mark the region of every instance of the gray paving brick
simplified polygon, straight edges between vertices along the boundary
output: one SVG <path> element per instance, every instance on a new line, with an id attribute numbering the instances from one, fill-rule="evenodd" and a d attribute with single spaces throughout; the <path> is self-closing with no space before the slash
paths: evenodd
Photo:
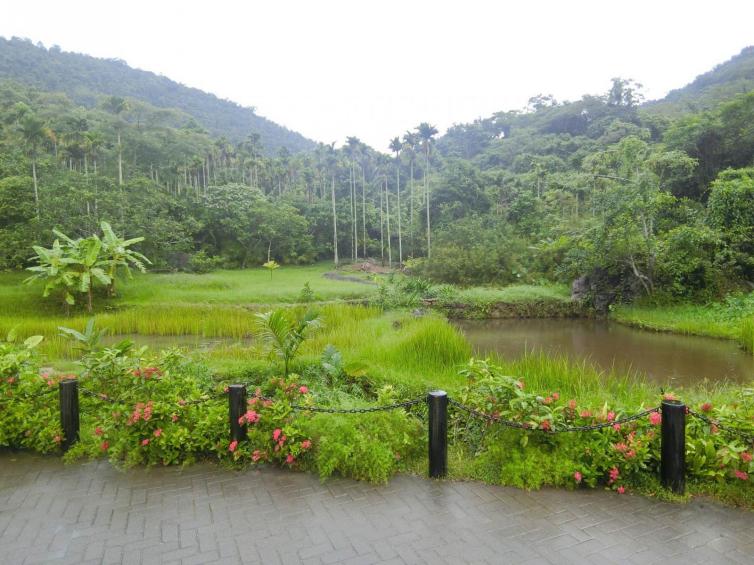
<path id="1" fill-rule="evenodd" d="M 144 565 L 169 564 L 346 564 L 569 563 L 751 563 L 754 544 L 754 513 L 703 502 L 678 505 L 600 491 L 569 492 L 549 489 L 533 492 L 474 483 L 432 481 L 401 475 L 382 487 L 336 478 L 323 483 L 313 475 L 270 469 L 233 472 L 205 463 L 186 468 L 133 469 L 122 473 L 105 462 L 65 465 L 57 458 L 0 451 L 0 565 L 31 563 L 63 565 L 104 563 Z"/>

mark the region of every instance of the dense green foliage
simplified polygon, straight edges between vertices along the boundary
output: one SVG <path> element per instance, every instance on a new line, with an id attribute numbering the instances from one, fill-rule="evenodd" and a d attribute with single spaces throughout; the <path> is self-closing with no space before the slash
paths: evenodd
<path id="1" fill-rule="evenodd" d="M 5 82 L 0 89 L 0 268 L 27 267 L 29 245 L 50 245 L 48 226 L 70 233 L 91 233 L 104 219 L 118 233 L 147 236 L 138 248 L 160 268 L 205 272 L 218 267 L 244 267 L 272 261 L 282 264 L 377 258 L 388 264 L 408 263 L 413 272 L 438 281 L 462 285 L 528 283 L 545 280 L 568 284 L 581 277 L 584 298 L 601 309 L 613 302 L 648 297 L 654 300 L 710 300 L 752 281 L 751 205 L 754 140 L 749 124 L 754 120 L 754 95 L 733 92 L 749 79 L 750 49 L 684 89 L 685 98 L 706 96 L 702 111 L 660 112 L 654 105 L 642 105 L 641 85 L 617 78 L 606 93 L 561 103 L 548 96 L 533 97 L 525 111 L 500 112 L 469 124 L 456 125 L 440 138 L 432 124 L 423 123 L 385 146 L 395 153 L 392 159 L 350 136 L 342 148 L 321 144 L 305 154 L 282 150 L 270 157 L 271 145 L 251 129 L 241 138 L 227 129 L 207 131 L 183 119 L 182 107 L 171 98 L 161 97 L 150 82 L 131 81 L 128 92 L 106 92 L 91 85 L 112 75 L 108 64 L 127 72 L 125 65 L 40 49 L 21 41 L 4 42 L 4 75 L 20 82 Z M 27 79 L 51 65 L 57 69 L 48 82 Z M 720 86 L 710 98 L 701 83 Z M 92 92 L 85 102 L 78 96 Z"/>

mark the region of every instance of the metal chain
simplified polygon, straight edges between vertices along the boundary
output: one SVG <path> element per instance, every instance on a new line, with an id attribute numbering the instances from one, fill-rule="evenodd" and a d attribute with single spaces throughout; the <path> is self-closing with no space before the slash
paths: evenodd
<path id="1" fill-rule="evenodd" d="M 410 407 L 426 401 L 424 398 L 419 398 L 389 405 L 349 409 L 320 407 L 300 405 L 291 405 L 292 410 L 307 411 L 320 413 L 343 414 L 368 413 L 386 411 Z"/>
<path id="2" fill-rule="evenodd" d="M 713 425 L 720 430 L 729 434 L 737 435 L 747 441 L 754 443 L 754 435 L 740 430 L 723 425 L 717 421 L 710 418 L 691 409 L 687 409 L 688 414 L 710 425 Z"/>
<path id="3" fill-rule="evenodd" d="M 528 423 L 509 420 L 503 420 L 466 406 L 452 399 L 448 399 L 449 404 L 478 418 L 494 423 L 513 428 L 530 430 L 553 434 L 556 433 L 562 433 L 588 431 L 594 431 L 637 420 L 649 415 L 649 414 L 660 411 L 660 407 L 652 408 L 633 415 L 609 422 L 589 425 L 564 427 L 555 429 L 532 428 Z"/>
<path id="4" fill-rule="evenodd" d="M 33 400 L 47 395 L 58 390 L 54 387 L 32 395 L 26 395 L 18 394 L 11 397 L 0 398 L 0 403 L 7 403 L 11 402 L 15 400 Z"/>

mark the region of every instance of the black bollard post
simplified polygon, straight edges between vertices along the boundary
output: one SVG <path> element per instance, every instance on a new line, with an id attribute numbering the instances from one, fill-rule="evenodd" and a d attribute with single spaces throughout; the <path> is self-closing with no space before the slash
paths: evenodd
<path id="1" fill-rule="evenodd" d="M 664 487 L 669 488 L 677 494 L 683 494 L 685 489 L 685 426 L 686 406 L 679 400 L 663 400 L 661 404 L 662 421 L 661 426 L 661 481 Z"/>
<path id="2" fill-rule="evenodd" d="M 239 418 L 246 413 L 247 392 L 245 385 L 231 385 L 228 387 L 229 409 L 229 417 L 231 434 L 231 441 L 242 441 L 247 439 L 247 423 L 239 423 Z"/>
<path id="3" fill-rule="evenodd" d="M 79 440 L 80 419 L 79 414 L 78 383 L 76 379 L 66 379 L 59 382 L 59 398 L 60 420 L 64 438 L 60 445 L 64 451 L 69 449 L 73 444 Z"/>
<path id="4" fill-rule="evenodd" d="M 438 390 L 428 393 L 429 416 L 428 421 L 429 443 L 429 476 L 432 478 L 439 478 L 444 477 L 447 473 L 447 414 L 448 398 L 446 392 Z"/>

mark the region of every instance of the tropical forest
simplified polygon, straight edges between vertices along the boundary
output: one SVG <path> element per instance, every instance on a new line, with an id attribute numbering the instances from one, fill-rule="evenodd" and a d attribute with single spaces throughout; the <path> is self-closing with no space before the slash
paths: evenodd
<path id="1" fill-rule="evenodd" d="M 649 100 L 633 77 L 615 77 L 600 90 L 568 101 L 534 91 L 524 108 L 508 108 L 446 129 L 420 119 L 374 148 L 354 135 L 331 143 L 310 140 L 244 106 L 112 59 L 97 58 L 20 38 L 0 39 L 0 447 L 62 456 L 66 462 L 105 458 L 117 467 L 182 465 L 209 460 L 235 469 L 268 465 L 383 484 L 396 474 L 427 475 L 427 392 L 443 390 L 449 399 L 446 477 L 524 488 L 602 489 L 683 503 L 696 496 L 754 509 L 754 88 L 754 46 L 744 50 L 659 99 Z M 685 406 L 684 490 L 662 481 L 665 404 Z M 75 439 L 59 415 L 58 388 L 74 379 L 79 388 L 80 431 Z M 243 384 L 243 409 L 228 424 L 228 396 Z"/>

